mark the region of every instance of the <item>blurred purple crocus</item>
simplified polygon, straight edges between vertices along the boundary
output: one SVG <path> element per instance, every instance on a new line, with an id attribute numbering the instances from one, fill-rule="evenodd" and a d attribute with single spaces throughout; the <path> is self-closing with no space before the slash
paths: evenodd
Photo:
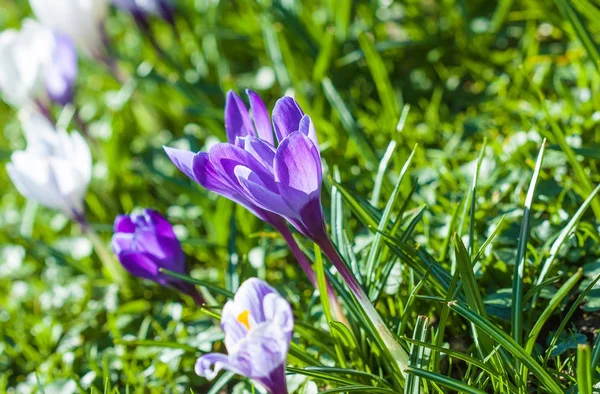
<path id="1" fill-rule="evenodd" d="M 52 55 L 52 61 L 48 66 L 45 79 L 46 91 L 50 100 L 60 105 L 64 106 L 72 102 L 74 95 L 74 87 L 78 72 L 78 59 L 76 49 L 72 40 L 67 36 L 58 32 L 54 32 L 55 40 L 55 46 Z"/>
<path id="2" fill-rule="evenodd" d="M 221 325 L 225 335 L 225 344 L 228 354 L 211 353 L 202 356 L 197 360 L 195 368 L 197 374 L 210 380 L 214 379 L 220 370 L 224 369 L 249 378 L 259 383 L 271 394 L 287 394 L 285 371 L 286 360 L 293 331 L 294 321 L 291 306 L 279 293 L 261 279 L 252 278 L 245 281 L 236 292 L 234 299 L 227 302 L 222 310 Z"/>
<path id="3" fill-rule="evenodd" d="M 185 255 L 170 223 L 159 213 L 150 209 L 144 209 L 142 213 L 129 215 L 120 215 L 115 219 L 112 246 L 114 251 L 123 267 L 134 276 L 150 280 L 167 287 L 171 287 L 191 296 L 199 305 L 203 304 L 202 298 L 195 288 L 190 284 L 161 272 L 160 268 L 165 269 L 181 274 L 187 274 Z"/>
<path id="4" fill-rule="evenodd" d="M 128 12 L 134 17 L 139 26 L 145 29 L 149 29 L 148 20 L 149 15 L 155 15 L 159 16 L 170 24 L 175 24 L 174 15 L 174 6 L 171 0 L 112 0 L 112 2 L 116 7 Z"/>

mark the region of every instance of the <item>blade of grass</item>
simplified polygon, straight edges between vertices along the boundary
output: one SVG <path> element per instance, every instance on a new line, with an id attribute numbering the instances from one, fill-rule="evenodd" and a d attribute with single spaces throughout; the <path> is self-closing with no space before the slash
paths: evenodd
<path id="1" fill-rule="evenodd" d="M 588 344 L 580 344 L 577 348 L 577 388 L 580 394 L 593 394 L 592 378 L 593 374 L 591 353 L 590 348 Z"/>
<path id="2" fill-rule="evenodd" d="M 538 87 L 534 86 L 547 120 L 552 128 L 553 135 L 566 157 L 574 172 L 578 182 L 578 185 L 588 197 L 592 193 L 593 187 L 591 182 L 577 158 L 573 150 L 567 142 L 564 132 L 551 115 L 544 96 L 542 92 Z M 600 220 L 600 201 L 597 199 L 592 199 L 591 206 L 597 219 Z"/>
<path id="3" fill-rule="evenodd" d="M 377 259 L 381 252 L 382 247 L 380 247 L 383 236 L 381 232 L 385 230 L 388 226 L 389 219 L 393 208 L 395 205 L 400 193 L 400 187 L 405 175 L 408 171 L 414 157 L 417 147 L 416 145 L 405 163 L 399 175 L 393 191 L 387 203 L 377 228 L 367 260 L 366 267 L 366 273 L 365 277 L 366 281 L 366 288 L 370 289 L 376 279 L 375 274 Z"/>
<path id="4" fill-rule="evenodd" d="M 442 386 L 450 389 L 455 390 L 460 393 L 479 394 L 485 394 L 485 392 L 472 387 L 462 382 L 452 378 L 439 374 L 422 369 L 415 368 L 410 366 L 409 365 L 406 369 L 407 374 L 412 375 L 418 376 L 423 379 L 434 382 Z"/>
<path id="5" fill-rule="evenodd" d="M 536 281 L 536 286 L 542 283 L 553 266 L 561 247 L 572 232 L 591 203 L 600 190 L 600 185 L 598 185 L 586 199 L 570 220 L 566 226 L 564 227 L 559 235 L 552 245 L 548 257 L 544 262 L 540 273 Z M 535 306 L 537 300 L 537 296 L 534 296 L 532 304 Z"/>
<path id="6" fill-rule="evenodd" d="M 454 238 L 455 250 L 455 260 L 457 263 L 457 270 L 461 279 L 461 286 L 465 294 L 467 302 L 472 310 L 478 313 L 482 318 L 487 319 L 487 314 L 473 270 L 468 253 L 459 235 L 455 234 Z M 493 350 L 494 345 L 489 337 L 473 327 L 473 336 L 477 348 L 482 358 Z"/>
<path id="7" fill-rule="evenodd" d="M 324 78 L 322 82 L 322 86 L 326 97 L 332 108 L 338 111 L 342 123 L 344 127 L 349 133 L 361 151 L 367 163 L 373 167 L 379 162 L 377 155 L 352 115 L 350 110 L 329 78 Z"/>
<path id="8" fill-rule="evenodd" d="M 591 34 L 575 9 L 565 0 L 554 0 L 557 6 L 564 19 L 569 21 L 575 32 L 579 40 L 585 49 L 592 61 L 600 72 L 600 54 Z"/>
<path id="9" fill-rule="evenodd" d="M 600 279 L 600 273 L 594 278 L 578 296 L 571 306 L 569 310 L 565 315 L 561 323 L 555 333 L 549 345 L 545 356 L 543 365 L 546 366 L 550 357 L 552 351 L 554 347 L 558 341 L 563 331 L 573 315 L 578 309 L 580 305 L 584 300 L 588 293 L 593 289 L 595 285 Z"/>
<path id="10" fill-rule="evenodd" d="M 459 302 L 451 302 L 449 305 L 451 309 L 469 321 L 472 322 L 496 341 L 500 345 L 508 351 L 515 359 L 519 359 L 539 380 L 541 384 L 545 386 L 549 393 L 559 394 L 564 392 L 558 384 L 539 363 L 520 346 L 513 338 L 497 327 L 493 325 L 490 321 L 483 318 Z"/>
<path id="11" fill-rule="evenodd" d="M 365 60 L 373 78 L 374 83 L 383 107 L 386 120 L 386 128 L 391 130 L 398 118 L 398 112 L 399 108 L 395 92 L 390 80 L 386 67 L 373 42 L 365 33 L 361 33 L 358 38 L 359 43 L 362 50 L 365 55 Z"/>
<path id="12" fill-rule="evenodd" d="M 379 164 L 378 170 L 375 179 L 372 196 L 370 202 L 372 206 L 377 207 L 379 202 L 382 187 L 387 168 L 390 161 L 393 156 L 395 149 L 397 145 L 396 141 L 392 140 L 389 144 Z"/>
<path id="13" fill-rule="evenodd" d="M 417 369 L 421 369 L 425 367 L 423 358 L 425 348 L 417 344 L 411 343 L 408 365 Z M 429 319 L 424 316 L 418 316 L 414 327 L 413 336 L 414 340 L 422 342 L 426 341 Z M 404 394 L 421 394 L 420 385 L 420 378 L 418 374 L 408 374 L 406 380 L 404 390 Z"/>
<path id="14" fill-rule="evenodd" d="M 531 209 L 540 172 L 545 150 L 546 141 L 544 140 L 541 146 L 534 171 L 526 197 L 518 244 L 518 247 L 513 276 L 511 315 L 511 328 L 512 336 L 517 344 L 521 345 L 523 340 L 523 309 L 524 311 L 523 298 L 524 293 L 523 286 L 523 276 L 529 232 L 529 224 L 531 213 Z"/>

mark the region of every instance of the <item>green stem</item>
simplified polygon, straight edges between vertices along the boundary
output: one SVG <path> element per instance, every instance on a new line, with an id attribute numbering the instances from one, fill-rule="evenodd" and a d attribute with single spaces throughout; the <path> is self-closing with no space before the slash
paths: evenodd
<path id="1" fill-rule="evenodd" d="M 117 283 L 122 284 L 127 282 L 127 276 L 126 272 L 122 267 L 113 254 L 109 252 L 105 244 L 95 232 L 86 224 L 82 224 L 82 230 L 87 236 L 92 243 L 95 251 L 102 263 L 106 277 Z"/>
<path id="2" fill-rule="evenodd" d="M 384 352 L 389 352 L 389 354 L 396 364 L 394 369 L 403 376 L 405 375 L 405 369 L 408 364 L 408 356 L 406 352 L 396 340 L 383 320 L 356 279 L 340 256 L 335 247 L 327 237 L 325 241 L 320 243 L 320 247 L 327 256 L 338 271 L 354 295 L 360 306 L 368 319 L 368 323 L 371 325 L 377 335 L 375 339 L 379 342 L 380 346 Z"/>

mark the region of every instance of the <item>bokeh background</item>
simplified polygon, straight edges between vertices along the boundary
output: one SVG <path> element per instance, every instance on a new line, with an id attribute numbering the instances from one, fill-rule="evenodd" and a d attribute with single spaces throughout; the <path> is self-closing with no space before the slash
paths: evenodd
<path id="1" fill-rule="evenodd" d="M 511 278 L 525 196 L 542 138 L 549 140 L 533 210 L 525 277 L 530 288 L 552 240 L 600 180 L 597 161 L 600 157 L 600 53 L 595 43 L 600 33 L 600 4 L 593 0 L 503 0 L 498 2 L 449 0 L 298 1 L 177 0 L 176 27 L 153 18 L 150 34 L 139 29 L 130 15 L 113 9 L 105 26 L 120 73 L 116 76 L 105 65 L 81 58 L 75 103 L 87 130 L 94 160 L 93 179 L 85 202 L 89 220 L 108 247 L 115 215 L 150 206 L 170 217 L 184 246 L 192 276 L 232 290 L 249 275 L 267 278 L 309 322 L 322 313 L 309 284 L 276 234 L 244 209 L 199 187 L 182 176 L 163 153 L 163 145 L 202 151 L 224 137 L 223 114 L 225 91 L 251 88 L 261 95 L 270 109 L 279 96 L 293 94 L 316 124 L 326 170 L 325 209 L 329 214 L 331 177 L 335 177 L 354 194 L 382 209 L 404 163 L 415 145 L 419 145 L 401 197 L 407 198 L 416 184 L 407 212 L 422 215 L 413 235 L 414 242 L 450 267 L 450 237 L 454 230 L 467 237 L 471 224 L 474 244 L 479 248 L 504 215 L 500 230 L 475 271 L 489 310 L 499 321 L 509 319 Z M 99 258 L 90 241 L 66 217 L 27 201 L 15 190 L 4 169 L 12 151 L 26 145 L 14 110 L 0 102 L 0 376 L 0 392 L 23 393 L 40 392 L 38 381 L 47 393 L 103 392 L 106 387 L 133 392 L 208 392 L 210 386 L 192 371 L 198 348 L 206 352 L 223 337 L 218 325 L 187 298 L 135 278 L 122 288 L 102 277 Z M 567 276 L 581 267 L 588 279 L 600 272 L 597 221 L 600 204 L 587 211 L 553 273 Z M 600 289 L 592 291 L 573 319 L 558 348 L 568 356 L 579 342 L 594 341 L 600 305 Z M 0 0 L 0 29 L 17 28 L 30 11 L 26 1 Z M 473 222 L 461 220 L 463 205 L 484 140 L 485 144 Z M 344 226 L 357 254 L 364 252 L 372 234 L 347 209 Z M 387 293 L 404 295 L 415 282 L 400 262 L 387 282 Z M 460 321 L 448 328 L 450 345 L 459 348 L 470 341 Z M 412 314 L 436 315 L 435 304 L 418 300 Z M 389 151 L 380 196 L 374 193 L 379 164 Z M 83 125 L 70 121 L 68 110 L 55 116 L 79 131 Z M 239 394 L 251 386 L 242 380 L 233 391 Z M 554 286 L 541 291 L 543 300 L 553 296 Z M 559 144 L 565 141 L 573 155 L 569 156 Z"/>

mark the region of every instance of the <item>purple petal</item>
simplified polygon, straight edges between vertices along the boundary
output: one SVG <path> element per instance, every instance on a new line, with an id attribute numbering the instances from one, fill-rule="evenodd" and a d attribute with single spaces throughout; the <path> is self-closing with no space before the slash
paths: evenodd
<path id="1" fill-rule="evenodd" d="M 248 94 L 254 124 L 259 138 L 267 142 L 272 145 L 274 145 L 273 131 L 270 118 L 266 106 L 258 94 L 250 90 L 246 90 L 247 96 Z"/>
<path id="2" fill-rule="evenodd" d="M 143 253 L 132 251 L 127 251 L 119 254 L 118 258 L 124 268 L 134 276 L 150 280 L 157 282 L 158 280 L 159 268 L 150 255 Z"/>
<path id="3" fill-rule="evenodd" d="M 278 100 L 276 103 L 272 113 L 274 126 L 277 138 L 280 143 L 282 140 L 295 131 L 298 131 L 300 122 L 304 114 L 298 103 L 292 98 L 287 96 Z"/>
<path id="4" fill-rule="evenodd" d="M 278 193 L 277 189 L 271 189 L 265 185 L 257 175 L 253 171 L 246 167 L 240 165 L 236 167 L 234 171 L 239 183 L 244 189 L 253 203 L 266 210 L 282 216 L 294 216 L 294 212 L 290 209 L 286 203 Z"/>
<path id="5" fill-rule="evenodd" d="M 256 323 L 261 323 L 265 321 L 262 303 L 264 298 L 269 294 L 278 292 L 262 280 L 255 278 L 250 278 L 242 283 L 235 295 L 233 301 L 237 309 L 241 311 L 248 310 Z"/>
<path id="6" fill-rule="evenodd" d="M 317 150 L 319 145 L 317 137 L 316 130 L 313 123 L 308 115 L 304 115 L 300 122 L 299 127 L 299 131 L 309 137 L 314 144 L 317 148 Z"/>
<path id="7" fill-rule="evenodd" d="M 262 220 L 272 225 L 281 225 L 282 219 L 270 213 L 264 211 L 251 202 L 245 197 L 240 194 L 235 188 L 240 185 L 232 185 L 230 180 L 222 176 L 211 162 L 207 153 L 201 152 L 196 155 L 194 159 L 194 173 L 197 180 L 201 185 L 207 189 L 219 194 L 243 206 Z"/>
<path id="8" fill-rule="evenodd" d="M 195 370 L 196 374 L 210 380 L 214 379 L 220 371 L 220 370 L 225 369 L 238 374 L 246 376 L 246 371 L 242 371 L 235 365 L 231 363 L 227 355 L 216 353 L 209 353 L 211 354 L 206 354 L 197 359 L 195 366 Z"/>
<path id="9" fill-rule="evenodd" d="M 56 103 L 64 106 L 72 101 L 74 92 L 74 86 L 78 71 L 78 62 L 77 53 L 73 41 L 67 36 L 59 33 L 55 33 L 55 38 L 56 46 L 52 55 L 52 59 L 47 70 L 45 78 L 46 90 L 49 98 Z"/>
<path id="10" fill-rule="evenodd" d="M 131 250 L 131 248 L 133 237 L 133 233 L 115 233 L 112 238 L 111 242 L 114 253 L 118 256 L 120 254 L 127 251 Z"/>
<path id="11" fill-rule="evenodd" d="M 309 197 L 316 193 L 320 194 L 321 183 L 322 179 L 322 172 L 320 160 L 317 160 L 318 152 L 315 155 L 316 148 L 310 139 L 300 132 L 296 132 L 289 135 L 280 145 L 276 153 L 274 169 L 275 173 L 275 178 L 281 194 L 286 200 L 290 199 L 292 209 L 299 211 L 304 204 L 303 201 L 308 201 Z"/>
<path id="12" fill-rule="evenodd" d="M 254 137 L 246 137 L 244 140 L 244 144 L 243 149 L 249 153 L 270 172 L 274 171 L 273 170 L 273 164 L 276 150 L 272 145 L 258 138 Z"/>
<path id="13" fill-rule="evenodd" d="M 245 194 L 235 174 L 235 168 L 238 166 L 243 166 L 251 169 L 269 189 L 276 190 L 276 186 L 273 178 L 273 174 L 262 165 L 248 152 L 234 145 L 225 143 L 213 145 L 209 153 L 210 162 L 213 164 L 216 171 L 229 181 L 231 186 L 238 192 L 243 194 L 247 197 L 252 197 Z"/>
<path id="14" fill-rule="evenodd" d="M 246 107 L 240 97 L 234 91 L 229 91 L 226 98 L 225 113 L 225 125 L 228 143 L 234 144 L 236 137 L 253 136 L 256 134 Z"/>
<path id="15" fill-rule="evenodd" d="M 193 170 L 193 160 L 195 155 L 193 152 L 185 150 L 171 148 L 169 147 L 163 146 L 163 148 L 170 159 L 177 168 L 186 175 L 193 180 L 196 180 Z"/>
<path id="16" fill-rule="evenodd" d="M 287 333 L 283 333 L 278 326 L 271 324 L 265 324 L 252 331 L 243 340 L 239 342 L 234 353 L 230 353 L 229 358 L 233 364 L 240 370 L 245 371 L 244 375 L 261 383 L 272 392 L 279 388 L 275 385 L 282 383 L 282 376 L 278 374 L 284 374 L 284 367 L 289 347 L 289 341 Z"/>
<path id="17" fill-rule="evenodd" d="M 135 226 L 131 219 L 129 215 L 119 215 L 115 218 L 114 227 L 114 232 L 116 233 L 120 232 L 127 233 L 133 233 L 135 230 Z"/>
<path id="18" fill-rule="evenodd" d="M 274 292 L 265 295 L 263 299 L 263 312 L 266 320 L 271 322 L 280 328 L 281 332 L 288 334 L 290 340 L 294 326 L 294 320 L 292 310 L 290 305 L 278 292 Z"/>
<path id="19" fill-rule="evenodd" d="M 156 211 L 151 209 L 144 209 L 143 214 L 147 222 L 151 225 L 154 230 L 159 236 L 168 238 L 177 239 L 172 226 L 170 222 L 166 218 Z"/>
<path id="20" fill-rule="evenodd" d="M 320 197 L 322 177 L 322 172 L 319 152 L 311 140 L 305 135 L 299 132 L 294 132 L 281 142 L 276 154 L 274 169 L 279 194 L 301 222 L 290 220 L 295 227 L 304 234 L 314 239 L 322 234 L 324 227 Z"/>

